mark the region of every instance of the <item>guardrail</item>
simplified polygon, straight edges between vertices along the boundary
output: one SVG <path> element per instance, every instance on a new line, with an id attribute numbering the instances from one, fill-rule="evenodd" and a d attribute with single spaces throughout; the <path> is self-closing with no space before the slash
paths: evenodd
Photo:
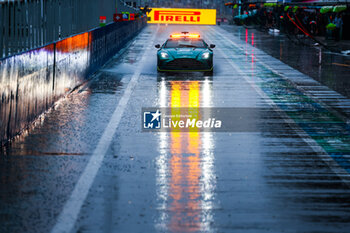
<path id="1" fill-rule="evenodd" d="M 118 22 L 64 39 L 45 46 L 6 58 L 0 60 L 0 145 L 4 145 L 9 140 L 26 128 L 41 114 L 47 110 L 60 98 L 86 80 L 91 74 L 97 70 L 120 49 L 146 25 L 146 16 L 133 21 Z"/>

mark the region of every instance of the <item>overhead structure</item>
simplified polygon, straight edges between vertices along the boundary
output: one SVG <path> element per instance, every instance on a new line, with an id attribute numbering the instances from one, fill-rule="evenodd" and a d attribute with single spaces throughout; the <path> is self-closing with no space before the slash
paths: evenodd
<path id="1" fill-rule="evenodd" d="M 216 9 L 200 9 L 166 8 L 152 8 L 152 10 L 147 13 L 148 23 L 159 24 L 186 24 L 207 25 L 216 25 Z"/>

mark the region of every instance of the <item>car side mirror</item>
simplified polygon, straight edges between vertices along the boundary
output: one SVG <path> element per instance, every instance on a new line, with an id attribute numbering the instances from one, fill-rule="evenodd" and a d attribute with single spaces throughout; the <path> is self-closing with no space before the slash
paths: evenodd
<path id="1" fill-rule="evenodd" d="M 210 48 L 215 48 L 215 44 L 210 44 Z"/>
<path id="2" fill-rule="evenodd" d="M 156 44 L 155 47 L 156 48 L 160 49 L 158 48 L 160 48 L 160 44 Z"/>

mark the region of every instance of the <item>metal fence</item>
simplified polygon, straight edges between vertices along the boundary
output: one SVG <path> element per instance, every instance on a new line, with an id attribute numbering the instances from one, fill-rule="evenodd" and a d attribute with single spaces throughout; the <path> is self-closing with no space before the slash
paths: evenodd
<path id="1" fill-rule="evenodd" d="M 125 11 L 134 12 L 137 10 L 128 6 L 120 0 L 0 0 L 0 58 L 4 57 L 44 45 L 99 26 L 99 16 L 106 16 L 106 23 L 113 21 L 113 14 L 116 13 L 116 9 Z"/>

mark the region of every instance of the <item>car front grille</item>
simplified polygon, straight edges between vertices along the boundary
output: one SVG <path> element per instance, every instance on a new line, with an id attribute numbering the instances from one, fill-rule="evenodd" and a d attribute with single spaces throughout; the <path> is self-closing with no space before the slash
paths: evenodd
<path id="1" fill-rule="evenodd" d="M 172 61 L 169 62 L 166 66 L 167 69 L 172 70 L 197 70 L 206 69 L 207 67 L 202 63 L 194 59 L 186 58 L 182 58 L 180 59 L 176 59 Z"/>

